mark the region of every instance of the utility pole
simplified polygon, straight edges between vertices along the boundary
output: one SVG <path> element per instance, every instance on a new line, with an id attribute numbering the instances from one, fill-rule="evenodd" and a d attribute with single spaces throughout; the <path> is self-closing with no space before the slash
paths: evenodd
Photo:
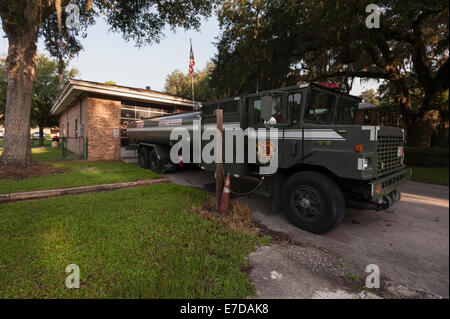
<path id="1" fill-rule="evenodd" d="M 222 138 L 223 116 L 223 109 L 216 109 L 215 113 L 216 113 L 217 132 L 216 141 L 216 208 L 219 209 L 222 191 L 223 181 L 222 171 L 223 173 L 222 164 Z"/>

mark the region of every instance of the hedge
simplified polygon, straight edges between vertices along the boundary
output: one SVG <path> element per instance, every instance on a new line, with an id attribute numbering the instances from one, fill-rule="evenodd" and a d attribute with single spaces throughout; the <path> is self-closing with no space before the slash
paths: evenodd
<path id="1" fill-rule="evenodd" d="M 431 148 L 411 147 L 405 147 L 405 164 L 409 166 L 414 166 L 437 167 L 449 167 L 449 148 L 439 148 L 435 147 Z"/>

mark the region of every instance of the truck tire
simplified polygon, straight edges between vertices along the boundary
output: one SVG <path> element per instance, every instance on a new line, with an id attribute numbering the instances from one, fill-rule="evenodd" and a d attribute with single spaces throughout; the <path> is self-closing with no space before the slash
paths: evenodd
<path id="1" fill-rule="evenodd" d="M 153 149 L 150 151 L 149 160 L 149 169 L 155 172 L 160 172 L 161 170 L 161 162 L 159 158 L 155 149 Z"/>
<path id="2" fill-rule="evenodd" d="M 345 213 L 345 201 L 342 192 L 335 182 L 326 176 L 316 172 L 307 171 L 296 173 L 288 178 L 283 186 L 282 193 L 283 204 L 287 215 L 293 224 L 302 229 L 318 234 L 327 232 L 338 226 L 343 220 Z"/>
<path id="3" fill-rule="evenodd" d="M 149 169 L 150 157 L 150 150 L 148 147 L 144 146 L 140 148 L 138 156 L 139 162 L 139 163 L 142 168 Z"/>

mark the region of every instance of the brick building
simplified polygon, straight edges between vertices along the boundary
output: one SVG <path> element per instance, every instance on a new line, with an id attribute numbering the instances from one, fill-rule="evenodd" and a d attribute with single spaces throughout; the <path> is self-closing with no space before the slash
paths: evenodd
<path id="1" fill-rule="evenodd" d="M 377 105 L 365 102 L 363 102 L 359 104 L 355 125 L 379 125 L 379 108 Z"/>
<path id="2" fill-rule="evenodd" d="M 124 127 L 130 120 L 188 111 L 193 109 L 194 103 L 190 100 L 173 95 L 157 91 L 81 80 L 70 80 L 64 88 L 58 99 L 51 109 L 51 113 L 60 116 L 60 136 L 64 138 L 68 151 L 80 155 L 89 160 L 119 160 L 121 152 L 121 126 Z"/>

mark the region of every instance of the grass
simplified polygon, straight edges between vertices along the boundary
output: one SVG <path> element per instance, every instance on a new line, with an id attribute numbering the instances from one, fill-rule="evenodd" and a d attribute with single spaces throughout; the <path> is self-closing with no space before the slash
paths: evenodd
<path id="1" fill-rule="evenodd" d="M 412 175 L 411 180 L 415 181 L 434 184 L 444 185 L 449 186 L 449 168 L 435 167 L 432 168 L 428 167 L 412 167 Z"/>
<path id="2" fill-rule="evenodd" d="M 0 206 L 0 298 L 244 298 L 254 293 L 254 288 L 244 270 L 247 266 L 246 257 L 257 245 L 266 244 L 268 239 L 228 230 L 216 222 L 208 220 L 190 212 L 190 208 L 199 205 L 209 198 L 202 190 L 170 184 L 157 185 L 90 194 L 11 203 Z M 68 264 L 77 264 L 80 269 L 80 289 L 69 289 L 64 286 L 67 275 L 65 270 Z"/>
<path id="3" fill-rule="evenodd" d="M 33 160 L 38 161 L 50 161 L 61 160 L 62 158 L 62 148 L 60 147 L 56 148 L 48 147 L 43 147 L 39 148 L 33 148 L 31 149 L 32 153 L 32 156 Z"/>
<path id="4" fill-rule="evenodd" d="M 26 191 L 73 187 L 94 185 L 157 178 L 161 176 L 149 170 L 144 169 L 133 163 L 115 162 L 66 161 L 60 161 L 61 157 L 61 148 L 33 148 L 32 153 L 33 159 L 47 165 L 57 168 L 65 168 L 69 171 L 65 173 L 26 178 L 22 180 L 6 179 L 0 179 L 0 194 Z"/>

